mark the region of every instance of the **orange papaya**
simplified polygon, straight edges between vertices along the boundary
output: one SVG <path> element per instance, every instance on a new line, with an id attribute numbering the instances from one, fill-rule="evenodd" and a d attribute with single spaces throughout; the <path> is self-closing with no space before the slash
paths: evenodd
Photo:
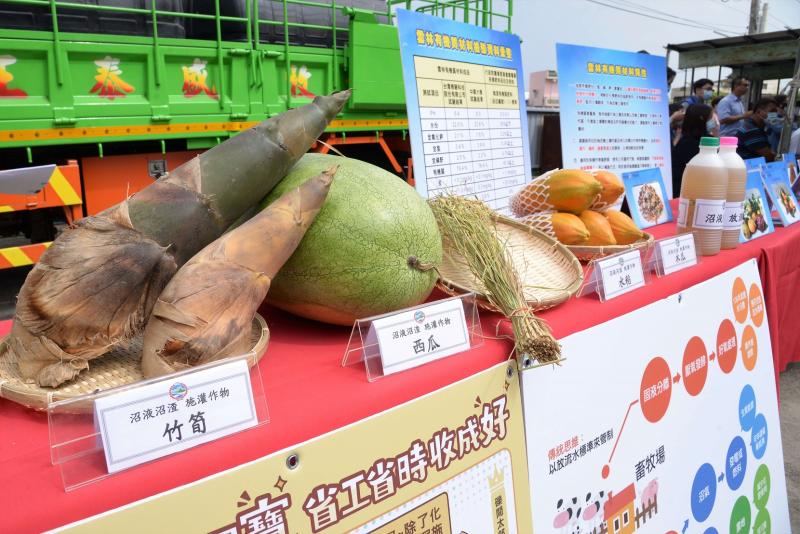
<path id="1" fill-rule="evenodd" d="M 590 236 L 589 232 L 584 224 L 579 217 L 573 214 L 556 212 L 552 214 L 551 223 L 557 239 L 562 243 L 568 245 L 580 245 L 586 243 Z"/>
<path id="2" fill-rule="evenodd" d="M 613 245 L 617 244 L 608 219 L 598 212 L 587 210 L 580 214 L 580 218 L 586 227 L 590 234 L 589 238 L 583 245 L 600 246 Z"/>
<path id="3" fill-rule="evenodd" d="M 644 233 L 639 229 L 631 218 L 625 214 L 618 211 L 611 210 L 604 213 L 610 224 L 611 230 L 618 244 L 623 245 L 631 244 L 644 238 Z"/>
<path id="4" fill-rule="evenodd" d="M 554 210 L 571 213 L 577 215 L 588 208 L 598 197 L 602 190 L 602 184 L 587 171 L 575 169 L 563 169 L 549 172 L 534 179 L 514 195 L 511 200 L 510 207 L 513 213 L 520 217 L 543 211 Z"/>
<path id="5" fill-rule="evenodd" d="M 602 185 L 602 190 L 600 194 L 600 198 L 594 203 L 598 205 L 611 205 L 618 201 L 625 191 L 623 183 L 617 175 L 608 171 L 602 170 L 596 170 L 591 173 Z"/>

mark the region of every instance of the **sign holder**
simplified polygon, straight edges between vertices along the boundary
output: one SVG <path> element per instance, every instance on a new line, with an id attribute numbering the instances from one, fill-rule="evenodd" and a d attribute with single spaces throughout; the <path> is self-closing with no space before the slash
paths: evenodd
<path id="1" fill-rule="evenodd" d="M 696 253 L 695 242 L 693 233 L 689 232 L 665 238 L 655 241 L 653 251 L 646 265 L 646 271 L 651 272 L 655 272 L 658 277 L 662 277 L 698 264 L 700 260 Z"/>
<path id="2" fill-rule="evenodd" d="M 579 298 L 590 294 L 595 291 L 602 302 L 636 289 L 635 288 L 649 284 L 648 269 L 646 269 L 653 250 L 653 246 L 649 245 L 643 249 L 633 249 L 590 261 L 587 267 L 587 274 L 583 285 L 575 298 Z M 638 264 L 642 272 L 642 283 L 630 289 L 611 293 L 604 285 L 601 271 L 603 266 L 608 264 L 621 262 L 623 266 L 627 263 L 629 264 L 632 260 Z"/>
<path id="3" fill-rule="evenodd" d="M 375 321 L 410 312 L 416 312 L 435 304 L 459 302 L 463 309 L 470 350 L 483 345 L 483 334 L 475 292 L 416 306 L 393 312 L 356 320 L 353 326 L 349 340 L 341 364 L 343 368 L 363 362 L 368 382 L 373 382 L 387 375 L 384 368 L 384 360 L 376 331 L 373 325 Z"/>
<path id="4" fill-rule="evenodd" d="M 188 377 L 201 371 L 211 370 L 241 360 L 251 363 L 257 362 L 257 356 L 253 351 L 244 355 L 228 358 L 167 375 L 69 399 L 49 403 L 47 410 L 49 433 L 51 463 L 60 470 L 65 491 L 70 491 L 107 478 L 116 473 L 109 473 L 95 405 L 96 400 L 117 394 L 160 383 L 168 390 L 171 383 L 186 381 Z M 269 423 L 269 415 L 264 388 L 260 371 L 257 363 L 250 368 L 249 373 L 253 403 L 255 407 L 257 423 L 247 429 Z M 150 461 L 167 461 L 167 456 Z"/>

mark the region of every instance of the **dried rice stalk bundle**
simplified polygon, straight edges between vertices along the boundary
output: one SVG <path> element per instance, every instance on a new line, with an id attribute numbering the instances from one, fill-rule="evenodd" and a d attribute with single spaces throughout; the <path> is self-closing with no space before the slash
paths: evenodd
<path id="1" fill-rule="evenodd" d="M 522 285 L 504 244 L 500 242 L 495 232 L 491 209 L 482 202 L 455 196 L 441 196 L 429 201 L 437 221 L 446 247 L 451 247 L 465 259 L 471 272 L 484 285 L 486 298 L 511 321 L 515 342 L 516 358 L 526 366 L 533 360 L 544 363 L 560 360 L 560 345 L 553 337 L 548 326 L 533 313 L 526 303 Z"/>

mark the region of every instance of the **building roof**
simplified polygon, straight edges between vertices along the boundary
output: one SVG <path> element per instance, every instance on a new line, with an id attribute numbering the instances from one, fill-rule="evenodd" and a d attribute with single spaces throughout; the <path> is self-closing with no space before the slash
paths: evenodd
<path id="1" fill-rule="evenodd" d="M 679 52 L 679 68 L 684 69 L 721 66 L 730 67 L 743 75 L 759 79 L 770 79 L 791 78 L 794 73 L 795 60 L 800 54 L 800 29 L 786 29 L 780 31 L 746 35 L 667 45 L 667 50 Z"/>
<path id="2" fill-rule="evenodd" d="M 606 520 L 615 515 L 621 510 L 635 499 L 635 488 L 633 483 L 632 483 L 617 494 L 612 495 L 610 492 L 609 497 L 604 506 L 604 517 Z"/>

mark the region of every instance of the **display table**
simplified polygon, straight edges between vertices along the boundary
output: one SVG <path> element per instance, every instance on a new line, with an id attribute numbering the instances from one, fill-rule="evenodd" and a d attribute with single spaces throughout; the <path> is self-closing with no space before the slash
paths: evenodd
<path id="1" fill-rule="evenodd" d="M 269 424 L 126 472 L 65 494 L 58 469 L 50 465 L 47 416 L 0 399 L 0 511 L 0 532 L 39 531 L 70 523 L 147 497 L 245 463 L 341 427 L 420 396 L 481 371 L 507 358 L 513 344 L 504 337 L 511 329 L 498 315 L 484 314 L 482 320 L 486 343 L 470 352 L 368 383 L 362 366 L 340 367 L 350 329 L 318 324 L 266 307 L 261 310 L 271 329 L 269 349 L 259 364 L 264 383 L 271 420 Z M 558 338 L 580 331 L 678 292 L 753 258 L 759 262 L 777 370 L 782 370 L 791 360 L 800 358 L 800 329 L 792 324 L 792 307 L 800 287 L 800 224 L 703 260 L 700 265 L 660 279 L 653 279 L 650 285 L 603 304 L 594 296 L 572 300 L 540 315 L 549 323 Z M 674 234 L 675 226 L 668 223 L 651 231 L 657 238 Z M 10 321 L 0 322 L 0 336 L 9 332 Z"/>

